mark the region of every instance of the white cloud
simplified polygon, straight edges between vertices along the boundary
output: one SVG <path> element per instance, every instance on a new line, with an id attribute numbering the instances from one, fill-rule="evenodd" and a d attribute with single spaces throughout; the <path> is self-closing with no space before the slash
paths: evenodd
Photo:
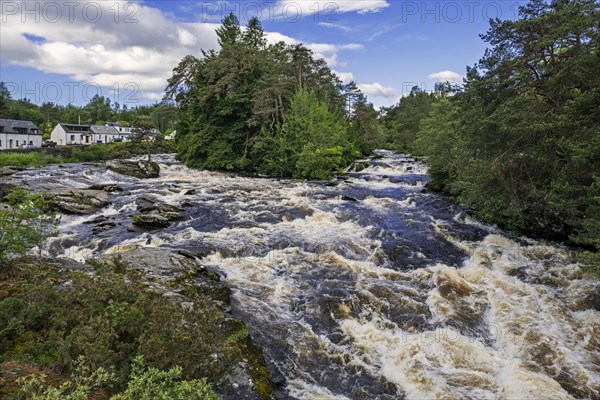
<path id="1" fill-rule="evenodd" d="M 148 99 L 151 100 L 157 100 L 157 101 L 162 99 L 164 95 L 164 93 L 160 92 L 161 93 L 153 92 L 142 92 L 138 95 L 142 98 Z"/>
<path id="2" fill-rule="evenodd" d="M 136 2 L 135 9 L 123 2 L 107 2 L 87 1 L 94 6 L 87 10 L 99 8 L 101 17 L 98 21 L 90 21 L 91 11 L 84 13 L 86 2 L 72 2 L 70 11 L 68 3 L 54 2 L 62 7 L 62 17 L 55 22 L 42 12 L 38 22 L 34 23 L 35 16 L 30 16 L 31 21 L 22 22 L 21 10 L 14 15 L 2 14 L 1 61 L 15 65 L 31 67 L 44 72 L 66 75 L 75 80 L 111 87 L 116 84 L 122 86 L 128 83 L 134 83 L 143 91 L 163 90 L 173 68 L 186 54 L 197 54 L 200 48 L 215 49 L 218 45 L 214 30 L 218 25 L 206 23 L 188 23 L 175 21 L 157 9 Z M 115 23 L 115 9 L 120 9 L 120 23 Z M 32 41 L 26 38 L 26 34 L 45 39 Z M 124 19 L 134 11 L 130 24 Z"/>
<path id="3" fill-rule="evenodd" d="M 338 59 L 338 53 L 344 51 L 362 51 L 365 49 L 363 45 L 355 43 L 343 44 L 319 43 L 304 43 L 306 47 L 314 52 L 316 57 L 324 59 L 330 67 L 341 66 L 346 66 L 347 62 L 340 62 Z M 278 32 L 267 32 L 267 39 L 268 43 L 273 44 L 281 41 L 289 45 L 299 44 L 300 42 L 293 38 Z"/>
<path id="4" fill-rule="evenodd" d="M 352 32 L 353 30 L 351 27 L 344 25 L 340 23 L 328 22 L 318 22 L 318 25 L 325 27 L 331 28 L 338 29 L 345 32 Z"/>
<path id="5" fill-rule="evenodd" d="M 173 69 L 182 58 L 189 54 L 199 55 L 199 49 L 218 49 L 218 44 L 215 30 L 220 24 L 205 22 L 179 22 L 174 16 L 140 2 L 135 2 L 135 9 L 125 0 L 105 2 L 88 0 L 70 3 L 55 2 L 51 4 L 62 7 L 62 16 L 57 21 L 43 14 L 36 23 L 34 14 L 22 23 L 23 13 L 18 8 L 16 12 L 7 12 L 8 8 L 2 6 L 0 18 L 2 25 L 0 61 L 7 64 L 34 68 L 42 72 L 65 75 L 76 81 L 109 87 L 135 84 L 142 98 L 158 99 L 158 92 L 164 89 Z M 362 45 L 353 43 L 347 44 L 309 43 L 305 45 L 314 51 L 317 57 L 325 59 L 331 67 L 341 64 L 338 60 L 338 53 L 345 51 L 359 51 L 365 49 Z M 340 9 L 364 12 L 376 6 L 383 7 L 387 2 L 379 0 L 362 2 L 354 1 L 340 2 Z M 277 32 L 267 32 L 269 43 L 283 41 L 288 44 L 298 44 L 298 40 Z M 97 6 L 101 8 L 101 18 L 95 22 L 89 20 Z M 88 3 L 92 4 L 87 15 L 83 11 Z M 22 2 L 13 2 L 18 7 L 24 7 Z M 128 15 L 133 21 L 126 22 Z M 121 13 L 115 15 L 117 8 Z M 115 23 L 116 16 L 120 22 Z"/>
<path id="6" fill-rule="evenodd" d="M 444 82 L 449 81 L 447 82 L 459 84 L 463 83 L 463 76 L 457 73 L 452 71 L 446 70 L 447 71 L 442 71 L 430 74 L 427 79 L 433 80 L 439 82 Z"/>
<path id="7" fill-rule="evenodd" d="M 396 90 L 391 87 L 387 87 L 378 82 L 373 83 L 361 84 L 357 86 L 361 91 L 370 96 L 378 97 L 391 98 L 395 97 L 398 95 Z"/>
<path id="8" fill-rule="evenodd" d="M 337 75 L 342 82 L 347 84 L 355 80 L 355 78 L 352 72 L 339 72 L 334 70 L 333 72 Z"/>

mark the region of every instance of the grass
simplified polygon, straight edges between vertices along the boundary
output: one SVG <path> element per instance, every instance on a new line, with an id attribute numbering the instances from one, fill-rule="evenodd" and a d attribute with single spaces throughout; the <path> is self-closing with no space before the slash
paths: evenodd
<path id="1" fill-rule="evenodd" d="M 84 147 L 69 147 L 50 149 L 43 149 L 39 151 L 26 153 L 8 152 L 0 152 L 0 167 L 41 167 L 50 164 L 54 164 L 101 161 L 113 159 L 126 158 L 146 154 L 147 149 L 144 145 L 136 143 L 127 142 L 125 143 L 115 143 L 98 145 L 94 144 Z M 168 143 L 153 144 L 152 153 L 164 153 L 174 151 Z"/>

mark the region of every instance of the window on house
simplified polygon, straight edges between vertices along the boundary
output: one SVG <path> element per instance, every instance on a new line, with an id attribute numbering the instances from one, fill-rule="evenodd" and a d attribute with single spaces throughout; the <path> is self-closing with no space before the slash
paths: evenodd
<path id="1" fill-rule="evenodd" d="M 4 126 L 0 126 L 0 133 L 4 132 Z"/>
<path id="2" fill-rule="evenodd" d="M 75 140 L 75 135 L 71 135 L 71 139 L 70 137 L 71 142 L 74 142 Z"/>
<path id="3" fill-rule="evenodd" d="M 0 139 L 0 148 L 2 148 L 2 142 Z"/>

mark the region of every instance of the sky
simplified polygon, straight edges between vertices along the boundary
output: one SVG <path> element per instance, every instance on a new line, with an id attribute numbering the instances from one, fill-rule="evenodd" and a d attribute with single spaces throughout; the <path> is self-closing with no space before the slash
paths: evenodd
<path id="1" fill-rule="evenodd" d="M 467 66 L 473 66 L 482 56 L 487 46 L 479 36 L 487 31 L 490 18 L 517 19 L 520 1 L 456 1 L 353 0 L 333 1 L 301 0 L 239 1 L 155 0 L 121 1 L 116 0 L 22 1 L 0 0 L 0 81 L 4 82 L 14 98 L 27 98 L 38 104 L 48 101 L 60 104 L 85 105 L 96 93 L 129 107 L 160 101 L 172 70 L 186 54 L 201 55 L 200 49 L 219 49 L 215 31 L 224 16 L 233 11 L 243 25 L 252 17 L 259 17 L 270 42 L 303 43 L 326 61 L 344 82 L 354 81 L 376 107 L 392 106 L 415 85 L 430 91 L 438 81 L 461 83 Z"/>

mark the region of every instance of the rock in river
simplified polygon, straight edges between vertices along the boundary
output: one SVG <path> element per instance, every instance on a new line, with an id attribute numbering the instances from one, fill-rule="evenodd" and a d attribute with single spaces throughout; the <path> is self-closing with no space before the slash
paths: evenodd
<path id="1" fill-rule="evenodd" d="M 61 212 L 69 214 L 92 214 L 109 205 L 110 203 L 108 193 L 104 191 L 70 188 L 68 189 L 59 189 L 45 192 L 45 197 Z"/>
<path id="2" fill-rule="evenodd" d="M 156 162 L 144 160 L 131 161 L 129 160 L 113 160 L 106 162 L 107 169 L 116 172 L 120 174 L 143 179 L 154 178 L 159 177 L 160 171 L 160 167 Z"/>
<path id="3" fill-rule="evenodd" d="M 140 214 L 133 216 L 132 222 L 135 227 L 150 230 L 162 228 L 169 226 L 171 222 L 181 217 L 181 209 L 176 206 L 164 203 L 163 203 L 152 197 L 142 195 L 135 200 L 137 208 Z"/>
<path id="4" fill-rule="evenodd" d="M 91 190 L 102 190 L 110 193 L 115 192 L 122 192 L 123 188 L 117 184 L 113 183 L 100 183 L 92 185 L 88 188 Z"/>
<path id="5" fill-rule="evenodd" d="M 153 212 L 141 214 L 133 216 L 132 221 L 133 225 L 143 228 L 150 229 L 156 229 L 163 228 L 169 226 L 171 222 L 179 218 L 181 214 L 173 212 L 161 212 L 153 211 Z"/>

